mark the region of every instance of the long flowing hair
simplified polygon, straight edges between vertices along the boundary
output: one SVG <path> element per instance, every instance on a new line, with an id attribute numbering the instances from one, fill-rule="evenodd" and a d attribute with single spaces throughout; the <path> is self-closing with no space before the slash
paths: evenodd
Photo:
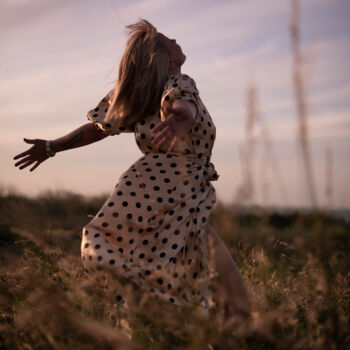
<path id="1" fill-rule="evenodd" d="M 159 108 L 161 97 L 166 81 L 168 78 L 170 54 L 168 50 L 165 46 L 158 38 L 157 31 L 155 27 L 145 19 L 141 19 L 136 23 L 126 26 L 128 33 L 128 38 L 125 50 L 120 62 L 118 76 L 110 106 L 106 115 L 106 121 L 113 123 L 118 118 L 120 118 L 119 123 L 124 126 L 130 126 L 143 117 L 153 113 Z"/>

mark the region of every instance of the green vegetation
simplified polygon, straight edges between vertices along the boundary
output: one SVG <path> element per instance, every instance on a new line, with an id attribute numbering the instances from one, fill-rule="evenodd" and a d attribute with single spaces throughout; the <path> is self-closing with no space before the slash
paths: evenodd
<path id="1" fill-rule="evenodd" d="M 204 319 L 194 311 L 181 309 L 174 306 L 150 300 L 134 300 L 138 309 L 130 323 L 130 331 L 118 329 L 115 319 L 110 316 L 104 285 L 90 280 L 84 271 L 80 257 L 80 241 L 81 229 L 89 220 L 89 215 L 94 215 L 105 201 L 105 197 L 88 198 L 68 193 L 47 193 L 36 198 L 27 198 L 21 195 L 3 193 L 0 197 L 0 348 L 9 349 L 199 349 L 344 349 L 350 346 L 349 319 L 350 312 L 349 253 L 349 223 L 320 212 L 282 214 L 255 209 L 242 211 L 235 207 L 216 206 L 210 222 L 227 244 L 247 284 L 252 297 L 253 307 L 251 319 L 234 325 L 231 331 L 224 330 L 219 318 Z"/>

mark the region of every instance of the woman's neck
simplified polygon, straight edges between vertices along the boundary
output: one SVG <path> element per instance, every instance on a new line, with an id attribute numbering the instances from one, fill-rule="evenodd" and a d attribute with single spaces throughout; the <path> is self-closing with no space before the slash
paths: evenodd
<path id="1" fill-rule="evenodd" d="M 169 68 L 169 75 L 176 75 L 181 73 L 181 66 L 179 67 L 173 67 Z"/>

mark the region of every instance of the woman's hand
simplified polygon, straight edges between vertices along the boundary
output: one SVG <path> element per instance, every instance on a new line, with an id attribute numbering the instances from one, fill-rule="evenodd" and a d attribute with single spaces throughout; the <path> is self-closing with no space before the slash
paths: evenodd
<path id="1" fill-rule="evenodd" d="M 179 137 L 187 134 L 191 129 L 193 125 L 196 112 L 196 107 L 190 102 L 182 100 L 179 100 L 174 102 L 173 106 L 166 109 L 168 114 L 167 119 L 158 124 L 153 130 L 154 133 L 158 132 L 158 134 L 153 138 L 152 143 L 158 148 L 162 145 L 166 143 L 172 141 L 167 151 L 169 152 L 173 149 Z"/>
<path id="2" fill-rule="evenodd" d="M 28 150 L 15 156 L 13 160 L 22 159 L 15 164 L 16 168 L 18 165 L 20 170 L 31 165 L 31 164 L 35 163 L 33 167 L 29 170 L 32 171 L 35 169 L 44 161 L 49 158 L 46 151 L 46 140 L 38 139 L 28 139 L 24 138 L 24 141 L 29 144 L 33 144 L 33 146 Z"/>

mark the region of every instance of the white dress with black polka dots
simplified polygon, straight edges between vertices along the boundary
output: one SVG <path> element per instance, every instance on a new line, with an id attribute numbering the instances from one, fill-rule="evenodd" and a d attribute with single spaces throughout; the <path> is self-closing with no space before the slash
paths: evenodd
<path id="1" fill-rule="evenodd" d="M 88 112 L 87 116 L 97 127 L 111 135 L 115 135 L 124 132 L 133 132 L 138 146 L 144 155 L 121 175 L 112 193 L 95 217 L 84 227 L 83 232 L 81 249 L 84 266 L 88 272 L 103 270 L 110 270 L 132 281 L 149 292 L 177 305 L 186 306 L 198 305 L 209 309 L 209 269 L 208 244 L 205 228 L 206 222 L 216 200 L 215 190 L 211 182 L 219 178 L 210 159 L 216 133 L 214 124 L 200 98 L 194 80 L 184 74 L 177 74 L 168 80 L 162 97 L 160 110 L 135 123 L 133 128 L 120 127 L 117 122 L 112 125 L 103 121 L 112 95 L 112 91 L 100 102 L 96 108 Z M 151 142 L 154 136 L 152 129 L 162 120 L 167 119 L 166 108 L 177 99 L 183 99 L 194 102 L 198 110 L 194 124 L 190 132 L 180 139 L 170 154 L 166 152 L 170 144 L 162 145 L 158 151 Z"/>

